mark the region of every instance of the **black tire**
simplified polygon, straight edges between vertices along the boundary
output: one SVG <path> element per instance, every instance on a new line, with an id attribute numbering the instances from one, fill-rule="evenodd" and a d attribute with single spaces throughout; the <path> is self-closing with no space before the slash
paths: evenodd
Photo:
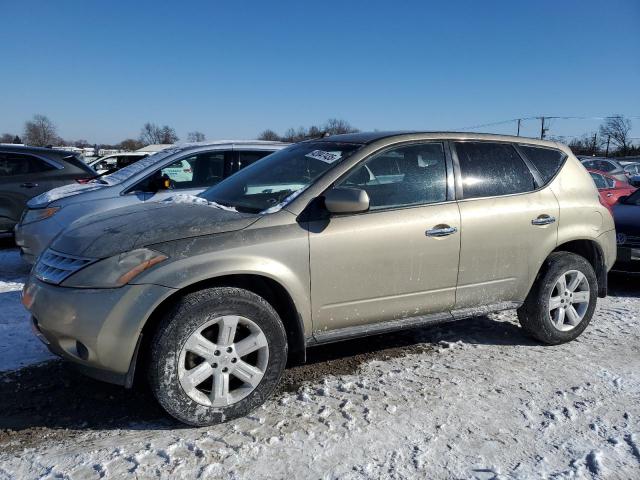
<path id="1" fill-rule="evenodd" d="M 221 423 L 244 415 L 260 405 L 269 397 L 278 383 L 286 364 L 288 348 L 284 326 L 274 308 L 261 297 L 244 289 L 228 287 L 219 287 L 200 290 L 183 296 L 162 319 L 152 341 L 149 368 L 149 382 L 156 399 L 169 414 L 182 422 L 194 426 L 203 426 Z M 178 364 L 182 347 L 191 334 L 212 318 L 225 315 L 235 315 L 246 317 L 259 326 L 266 337 L 268 346 L 268 358 L 267 367 L 261 381 L 249 395 L 242 399 L 225 407 L 217 407 L 202 405 L 191 398 L 181 386 L 178 374 Z"/>
<path id="2" fill-rule="evenodd" d="M 578 337 L 586 328 L 591 320 L 596 307 L 598 286 L 596 276 L 592 266 L 584 257 L 568 252 L 554 252 L 545 261 L 524 303 L 518 310 L 519 322 L 528 335 L 546 344 L 555 345 L 571 341 Z M 549 311 L 549 301 L 557 280 L 564 273 L 572 270 L 576 270 L 584 274 L 589 284 L 589 303 L 583 318 L 572 330 L 562 331 L 554 326 Z"/>

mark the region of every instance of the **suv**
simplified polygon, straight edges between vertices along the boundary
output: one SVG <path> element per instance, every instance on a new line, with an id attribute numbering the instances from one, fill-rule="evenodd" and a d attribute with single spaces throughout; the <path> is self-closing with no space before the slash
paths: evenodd
<path id="1" fill-rule="evenodd" d="M 96 172 L 84 163 L 81 158 L 68 152 L 45 148 L 7 145 L 0 145 L 0 236 L 11 235 L 29 199 L 53 188 L 79 181 L 85 181 L 96 176 Z"/>
<path id="2" fill-rule="evenodd" d="M 58 236 L 36 264 L 25 287 L 22 301 L 32 314 L 34 328 L 53 352 L 76 363 L 88 375 L 131 387 L 136 367 L 149 381 L 156 398 L 171 415 L 190 425 L 208 425 L 241 416 L 262 403 L 272 393 L 288 361 L 303 361 L 307 347 L 355 337 L 432 324 L 515 308 L 524 331 L 544 343 L 557 344 L 575 339 L 584 331 L 593 316 L 597 298 L 607 294 L 607 273 L 617 257 L 614 224 L 589 175 L 565 145 L 517 137 L 460 133 L 374 133 L 339 135 L 298 143 L 263 159 L 203 192 L 196 201 L 143 204 L 83 219 Z"/>
<path id="3" fill-rule="evenodd" d="M 137 203 L 161 201 L 176 194 L 195 195 L 255 161 L 285 147 L 286 143 L 255 141 L 218 141 L 176 145 L 140 160 L 110 175 L 102 176 L 82 185 L 75 185 L 49 191 L 31 200 L 15 232 L 16 243 L 20 248 L 23 259 L 28 263 L 33 263 L 54 237 L 66 227 L 81 217 Z"/>

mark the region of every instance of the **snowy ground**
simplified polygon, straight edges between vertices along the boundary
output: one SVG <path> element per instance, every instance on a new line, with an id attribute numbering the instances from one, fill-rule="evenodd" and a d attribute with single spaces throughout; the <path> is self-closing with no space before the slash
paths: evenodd
<path id="1" fill-rule="evenodd" d="M 631 278 L 616 278 L 611 297 L 600 301 L 595 319 L 578 341 L 557 347 L 540 346 L 523 335 L 512 312 L 432 328 L 339 344 L 310 351 L 310 364 L 287 370 L 280 393 L 248 417 L 213 428 L 187 429 L 164 416 L 145 391 L 127 391 L 84 378 L 56 360 L 0 375 L 0 478 L 121 478 L 125 477 L 216 478 L 615 478 L 640 478 L 640 282 Z M 19 303 L 19 288 L 26 272 L 14 251 L 0 251 L 0 365 L 10 369 L 49 358 L 33 338 L 22 335 L 29 329 Z"/>

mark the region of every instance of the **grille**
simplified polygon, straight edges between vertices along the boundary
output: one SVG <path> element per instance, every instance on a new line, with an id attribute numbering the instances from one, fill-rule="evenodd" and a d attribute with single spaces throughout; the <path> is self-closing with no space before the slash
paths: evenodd
<path id="1" fill-rule="evenodd" d="M 71 275 L 94 261 L 94 259 L 84 258 L 56 252 L 48 248 L 39 258 L 34 270 L 34 273 L 37 278 L 45 282 L 55 284 L 59 284 Z"/>

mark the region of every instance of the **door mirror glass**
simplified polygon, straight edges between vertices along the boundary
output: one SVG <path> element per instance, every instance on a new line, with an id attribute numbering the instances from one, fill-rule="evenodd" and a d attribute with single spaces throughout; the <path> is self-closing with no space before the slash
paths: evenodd
<path id="1" fill-rule="evenodd" d="M 368 210 L 370 201 L 367 192 L 361 189 L 353 188 L 342 188 L 340 187 L 329 190 L 325 195 L 325 206 L 329 212 L 339 214 L 364 212 Z"/>

